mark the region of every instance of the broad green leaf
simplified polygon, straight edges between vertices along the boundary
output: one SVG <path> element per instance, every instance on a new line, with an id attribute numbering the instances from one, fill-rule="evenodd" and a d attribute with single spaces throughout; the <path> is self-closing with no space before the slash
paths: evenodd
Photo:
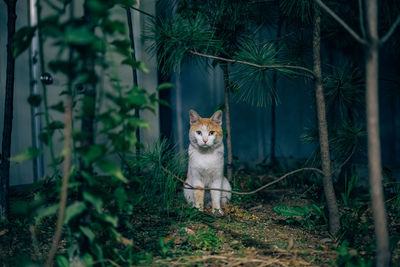
<path id="1" fill-rule="evenodd" d="M 129 104 L 137 106 L 143 105 L 147 103 L 147 99 L 144 94 L 141 93 L 136 91 L 137 90 L 133 90 L 129 93 L 128 97 L 130 98 L 126 99 L 129 101 Z"/>
<path id="2" fill-rule="evenodd" d="M 304 208 L 296 206 L 294 207 L 285 206 L 281 205 L 278 205 L 273 208 L 274 211 L 280 215 L 285 216 L 303 216 L 307 215 L 307 213 L 304 209 Z"/>
<path id="3" fill-rule="evenodd" d="M 84 202 L 78 201 L 77 201 L 67 207 L 65 212 L 65 216 L 64 223 L 66 224 L 74 217 L 80 214 L 86 210 L 86 205 Z"/>
<path id="4" fill-rule="evenodd" d="M 17 155 L 10 158 L 9 160 L 13 162 L 17 162 L 20 163 L 26 161 L 31 160 L 43 154 L 43 150 L 37 149 L 33 147 L 29 147 L 25 149 Z"/>
<path id="5" fill-rule="evenodd" d="M 64 37 L 64 41 L 69 44 L 82 45 L 87 45 L 93 42 L 95 38 L 95 37 L 88 27 L 84 26 L 79 26 L 81 27 L 66 27 Z"/>
<path id="6" fill-rule="evenodd" d="M 68 267 L 70 266 L 69 263 L 68 259 L 64 256 L 62 255 L 58 255 L 56 259 L 57 265 L 60 267 Z"/>
<path id="7" fill-rule="evenodd" d="M 124 176 L 119 166 L 119 165 L 109 161 L 102 160 L 102 161 L 97 162 L 97 166 L 104 172 L 109 175 L 114 177 L 123 182 L 126 183 L 128 182 L 127 178 Z"/>
<path id="8" fill-rule="evenodd" d="M 22 53 L 29 47 L 33 37 L 34 37 L 36 29 L 36 27 L 31 27 L 28 26 L 20 28 L 14 35 L 13 38 L 13 55 L 15 59 L 17 57 Z"/>
<path id="9" fill-rule="evenodd" d="M 175 85 L 171 83 L 163 83 L 159 85 L 156 89 L 156 90 L 160 91 L 161 90 L 167 89 L 175 87 Z"/>
<path id="10" fill-rule="evenodd" d="M 81 226 L 79 227 L 82 233 L 88 238 L 90 243 L 92 243 L 95 238 L 95 234 L 94 233 L 89 227 L 85 226 Z"/>
<path id="11" fill-rule="evenodd" d="M 102 199 L 93 195 L 88 192 L 84 191 L 83 194 L 83 199 L 92 204 L 95 208 L 98 213 L 101 213 L 102 211 L 103 203 Z"/>

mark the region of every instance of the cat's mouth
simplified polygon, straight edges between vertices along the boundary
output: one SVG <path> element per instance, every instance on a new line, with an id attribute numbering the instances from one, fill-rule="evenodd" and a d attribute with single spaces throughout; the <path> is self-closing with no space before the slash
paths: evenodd
<path id="1" fill-rule="evenodd" d="M 205 148 L 209 147 L 212 145 L 208 143 L 202 143 L 204 142 L 200 143 L 199 142 L 199 146 Z"/>

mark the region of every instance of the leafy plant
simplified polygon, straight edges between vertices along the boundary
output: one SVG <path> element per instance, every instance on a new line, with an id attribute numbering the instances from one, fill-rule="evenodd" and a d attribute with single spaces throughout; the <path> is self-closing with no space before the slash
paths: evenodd
<path id="1" fill-rule="evenodd" d="M 215 234 L 212 230 L 211 228 L 201 227 L 200 227 L 193 236 L 188 236 L 188 240 L 196 249 L 207 250 L 215 251 L 216 250 L 220 247 L 221 243 L 221 241 Z"/>
<path id="2" fill-rule="evenodd" d="M 353 193 L 355 188 L 356 188 L 358 180 L 358 176 L 357 172 L 354 172 L 350 174 L 352 175 L 345 174 L 345 182 L 344 187 L 345 185 L 344 192 L 340 194 L 344 205 L 347 207 L 349 207 L 351 202 L 355 202 L 356 200 Z M 351 196 L 353 196 L 353 199 L 351 199 Z M 350 177 L 350 178 L 348 177 L 349 175 Z"/>
<path id="3" fill-rule="evenodd" d="M 281 205 L 274 206 L 273 210 L 278 214 L 287 217 L 286 222 L 289 223 L 297 222 L 304 226 L 310 230 L 322 224 L 325 225 L 328 223 L 328 219 L 325 213 L 325 211 L 315 204 L 311 204 L 310 206 L 298 207 L 300 206 L 292 206 L 294 207 Z"/>
<path id="4" fill-rule="evenodd" d="M 371 258 L 367 258 L 363 255 L 360 255 L 358 251 L 355 249 L 351 248 L 348 246 L 348 242 L 344 241 L 341 245 L 341 246 L 337 248 L 338 253 L 338 257 L 335 262 L 333 266 L 348 267 L 368 267 L 373 266 L 373 262 Z"/>

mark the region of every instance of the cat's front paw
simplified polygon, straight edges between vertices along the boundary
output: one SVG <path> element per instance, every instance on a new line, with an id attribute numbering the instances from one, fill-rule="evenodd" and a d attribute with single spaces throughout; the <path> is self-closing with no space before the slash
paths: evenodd
<path id="1" fill-rule="evenodd" d="M 218 209 L 217 208 L 213 209 L 212 213 L 216 216 L 224 216 L 224 213 L 222 209 Z"/>

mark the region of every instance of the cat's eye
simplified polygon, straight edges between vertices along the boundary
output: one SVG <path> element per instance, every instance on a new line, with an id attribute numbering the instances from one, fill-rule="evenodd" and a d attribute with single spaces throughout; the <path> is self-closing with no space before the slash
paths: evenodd
<path id="1" fill-rule="evenodd" d="M 201 135 L 201 131 L 196 131 L 197 134 Z"/>
<path id="2" fill-rule="evenodd" d="M 213 135 L 214 133 L 214 131 L 210 131 L 209 134 L 209 135 Z"/>

